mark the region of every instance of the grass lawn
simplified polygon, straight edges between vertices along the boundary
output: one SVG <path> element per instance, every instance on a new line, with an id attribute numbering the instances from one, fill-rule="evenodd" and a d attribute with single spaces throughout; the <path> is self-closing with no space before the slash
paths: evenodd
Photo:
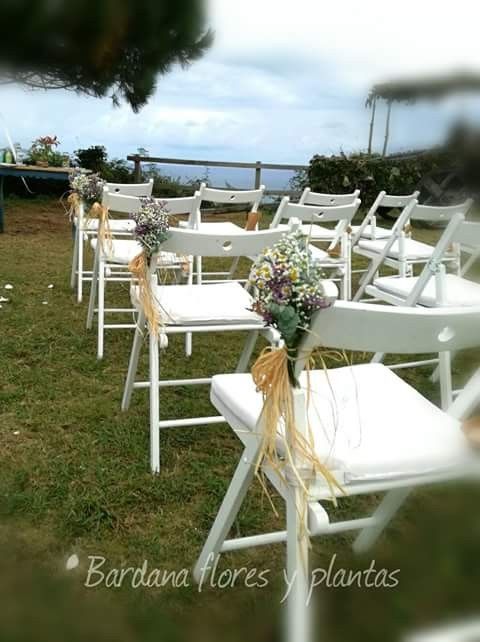
<path id="1" fill-rule="evenodd" d="M 245 567 L 270 571 L 266 588 L 204 586 L 200 593 L 190 576 L 178 587 L 134 588 L 127 582 L 120 588 L 84 588 L 90 556 L 105 556 L 104 572 L 117 567 L 138 567 L 146 560 L 150 569 L 192 569 L 241 453 L 240 443 L 225 425 L 162 432 L 162 472 L 155 478 L 148 471 L 148 401 L 146 391 L 136 391 L 129 413 L 120 413 L 120 402 L 131 342 L 129 331 L 107 332 L 105 359 L 97 363 L 95 333 L 85 331 L 86 301 L 78 306 L 68 285 L 72 245 L 69 222 L 57 200 L 10 200 L 6 206 L 6 233 L 0 236 L 0 294 L 11 299 L 0 308 L 0 490 L 1 598 L 0 641 L 114 640 L 118 642 L 165 640 L 278 640 L 279 602 L 286 588 L 283 580 L 284 546 L 278 545 L 223 556 L 221 570 Z M 349 549 L 350 535 L 313 541 L 312 567 L 327 568 L 336 553 L 335 569 L 367 569 L 374 557 L 376 568 L 401 569 L 397 589 L 324 588 L 318 596 L 325 641 L 344 642 L 398 640 L 408 630 L 476 612 L 480 570 L 478 490 L 463 485 L 416 492 L 370 555 L 356 559 Z M 172 339 L 161 364 L 167 376 L 197 376 L 232 371 L 242 345 L 242 335 L 216 336 L 194 337 L 194 357 L 185 360 L 182 338 Z M 235 526 L 236 535 L 283 529 L 282 505 L 276 518 L 258 483 L 251 489 Z M 206 388 L 166 389 L 162 394 L 163 417 L 212 413 Z M 372 499 L 344 500 L 331 513 L 333 519 L 367 513 L 372 507 Z M 429 369 L 402 374 L 435 401 L 439 391 L 428 380 Z M 459 380 L 471 367 L 472 356 L 454 362 Z M 127 285 L 110 288 L 115 302 L 128 301 Z M 436 232 L 416 230 L 416 238 L 433 240 Z M 76 553 L 80 564 L 68 572 L 66 560 Z"/>

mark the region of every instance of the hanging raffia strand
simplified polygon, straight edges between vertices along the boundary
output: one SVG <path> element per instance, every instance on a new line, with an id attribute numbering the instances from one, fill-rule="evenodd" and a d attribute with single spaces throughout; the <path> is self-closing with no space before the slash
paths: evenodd
<path id="1" fill-rule="evenodd" d="M 68 208 L 68 212 L 69 220 L 72 221 L 74 220 L 74 217 L 79 215 L 79 209 L 81 201 L 77 193 L 72 191 L 67 198 Z M 64 197 L 62 196 L 62 202 Z"/>
<path id="2" fill-rule="evenodd" d="M 256 212 L 252 211 L 247 214 L 245 226 L 245 230 L 248 231 L 253 231 L 257 229 L 257 226 L 261 217 L 261 215 L 258 211 Z"/>
<path id="3" fill-rule="evenodd" d="M 161 316 L 155 294 L 152 289 L 152 280 L 150 272 L 150 260 L 145 250 L 144 250 L 131 260 L 128 266 L 129 270 L 138 281 L 138 300 L 144 312 L 150 333 L 155 336 L 159 335 L 161 320 Z"/>
<path id="4" fill-rule="evenodd" d="M 98 202 L 94 202 L 87 214 L 86 218 L 88 224 L 88 220 L 93 219 L 99 219 L 98 237 L 102 247 L 106 253 L 111 253 L 112 249 L 112 242 L 113 238 L 109 222 L 109 216 L 108 209 Z"/>
<path id="5" fill-rule="evenodd" d="M 335 488 L 344 492 L 335 477 L 319 459 L 315 452 L 313 435 L 308 424 L 308 435 L 304 436 L 297 428 L 295 420 L 292 391 L 292 370 L 295 359 L 290 356 L 287 347 L 276 348 L 268 347 L 262 351 L 252 368 L 252 375 L 257 389 L 262 393 L 264 403 L 260 419 L 262 444 L 256 465 L 256 474 L 264 461 L 286 482 L 286 474 L 293 475 L 294 482 L 300 486 L 305 494 L 308 495 L 308 483 L 318 474 L 322 475 L 330 490 L 333 501 L 335 502 Z M 284 426 L 284 458 L 280 458 L 278 452 L 279 426 L 282 422 Z M 311 357 L 306 360 L 308 373 Z M 307 392 L 307 402 L 309 397 Z"/>

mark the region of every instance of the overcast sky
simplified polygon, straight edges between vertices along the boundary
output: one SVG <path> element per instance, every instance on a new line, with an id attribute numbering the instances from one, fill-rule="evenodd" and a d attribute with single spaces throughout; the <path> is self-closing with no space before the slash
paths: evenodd
<path id="1" fill-rule="evenodd" d="M 364 105 L 369 86 L 378 81 L 409 75 L 465 68 L 480 70 L 480 49 L 478 42 L 480 11 L 474 0 L 458 0 L 454 3 L 413 0 L 390 2 L 383 0 L 294 0 L 210 0 L 211 23 L 217 34 L 214 46 L 204 58 L 186 70 L 177 69 L 160 80 L 154 99 L 137 116 L 126 106 L 114 108 L 109 100 L 96 100 L 61 91 L 33 92 L 17 88 L 2 88 L 0 108 L 14 139 L 26 146 L 38 135 L 57 134 L 65 151 L 94 144 L 105 144 L 112 156 L 123 157 L 143 146 L 153 155 L 215 159 L 307 162 L 314 153 L 363 150 L 367 145 L 369 115 Z M 462 111 L 477 112 L 480 101 L 455 99 L 436 107 L 425 103 L 412 108 L 394 107 L 392 126 L 392 149 L 407 149 L 439 140 L 448 122 Z M 382 145 L 384 110 L 378 110 L 377 149 Z"/>

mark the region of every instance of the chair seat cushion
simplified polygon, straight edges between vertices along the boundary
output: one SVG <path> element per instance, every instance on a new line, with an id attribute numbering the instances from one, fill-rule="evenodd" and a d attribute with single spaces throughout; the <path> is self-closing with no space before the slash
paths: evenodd
<path id="1" fill-rule="evenodd" d="M 250 309 L 252 305 L 252 298 L 240 284 L 235 282 L 221 283 L 195 285 L 174 285 L 158 286 L 156 293 L 156 298 L 161 311 L 164 323 L 172 325 L 208 324 L 220 325 L 225 324 L 264 324 L 263 319 Z M 131 286 L 131 296 L 133 305 L 138 308 L 138 286 Z"/>
<path id="2" fill-rule="evenodd" d="M 405 257 L 409 260 L 418 260 L 430 258 L 434 250 L 434 247 L 419 241 L 407 238 L 405 241 Z M 369 241 L 367 240 L 360 240 L 354 251 L 363 250 L 369 253 L 376 254 L 380 254 L 385 247 L 386 241 L 382 240 Z M 398 259 L 399 257 L 399 242 L 395 240 L 387 255 L 389 258 Z"/>
<path id="3" fill-rule="evenodd" d="M 309 247 L 312 257 L 315 260 L 321 262 L 325 264 L 331 263 L 333 264 L 344 263 L 344 260 L 340 257 L 335 256 L 331 256 L 325 251 L 315 246 L 310 244 Z"/>
<path id="4" fill-rule="evenodd" d="M 109 225 L 112 232 L 134 232 L 136 225 L 135 221 L 128 219 L 109 219 Z M 94 218 L 84 222 L 84 230 L 97 231 L 99 227 L 99 219 Z M 75 217 L 75 226 L 77 223 L 77 217 Z"/>
<path id="5" fill-rule="evenodd" d="M 374 229 L 371 225 L 367 225 L 363 231 L 362 230 L 361 238 L 370 240 L 385 239 L 391 237 L 391 229 L 375 226 Z M 352 234 L 354 235 L 358 233 L 360 226 L 352 226 Z"/>
<path id="6" fill-rule="evenodd" d="M 137 241 L 131 239 L 117 240 L 115 239 L 110 242 L 106 241 L 104 245 L 104 259 L 109 262 L 126 265 L 141 252 L 143 248 Z M 161 252 L 159 259 L 162 266 L 179 265 L 183 263 L 182 259 L 175 254 L 170 252 Z M 91 247 L 95 250 L 99 239 L 94 238 L 91 242 Z"/>
<path id="7" fill-rule="evenodd" d="M 442 307 L 449 306 L 465 306 L 480 305 L 480 285 L 469 280 L 453 274 L 447 274 L 445 277 L 445 300 L 442 304 Z M 404 277 L 388 276 L 377 278 L 374 282 L 374 286 L 378 289 L 403 299 L 406 299 L 415 286 L 419 277 Z M 427 284 L 418 300 L 418 304 L 427 307 L 438 307 L 436 292 L 436 281 L 433 276 Z"/>
<path id="8" fill-rule="evenodd" d="M 334 239 L 336 235 L 336 230 L 332 229 L 316 224 L 302 224 L 301 229 L 302 233 L 310 237 L 311 240 L 323 241 L 330 241 Z M 289 229 L 289 224 L 279 224 L 276 228 L 288 231 Z"/>
<path id="9" fill-rule="evenodd" d="M 424 474 L 447 470 L 470 457 L 471 453 L 458 421 L 440 410 L 385 366 L 381 364 L 366 364 L 329 370 L 328 375 L 322 370 L 310 371 L 311 398 L 309 408 L 309 418 L 318 457 L 333 470 L 342 470 L 346 483 Z M 241 435 L 241 429 L 257 430 L 257 423 L 262 407 L 262 396 L 256 389 L 250 373 L 213 376 L 211 391 L 212 403 Z M 307 386 L 305 372 L 301 379 L 302 388 Z"/>

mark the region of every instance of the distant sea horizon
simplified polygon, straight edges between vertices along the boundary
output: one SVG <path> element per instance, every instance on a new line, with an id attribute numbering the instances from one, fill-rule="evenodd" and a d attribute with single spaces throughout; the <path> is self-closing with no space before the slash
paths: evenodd
<path id="1" fill-rule="evenodd" d="M 168 176 L 176 180 L 179 179 L 182 184 L 187 183 L 193 180 L 206 180 L 211 186 L 221 188 L 233 188 L 244 189 L 253 188 L 255 184 L 255 170 L 251 169 L 192 166 L 164 165 L 155 163 L 154 165 L 157 170 L 163 176 Z M 293 177 L 295 172 L 288 170 L 262 170 L 261 181 L 267 190 L 286 190 L 290 189 L 290 181 Z M 144 163 L 145 168 L 149 163 Z"/>

